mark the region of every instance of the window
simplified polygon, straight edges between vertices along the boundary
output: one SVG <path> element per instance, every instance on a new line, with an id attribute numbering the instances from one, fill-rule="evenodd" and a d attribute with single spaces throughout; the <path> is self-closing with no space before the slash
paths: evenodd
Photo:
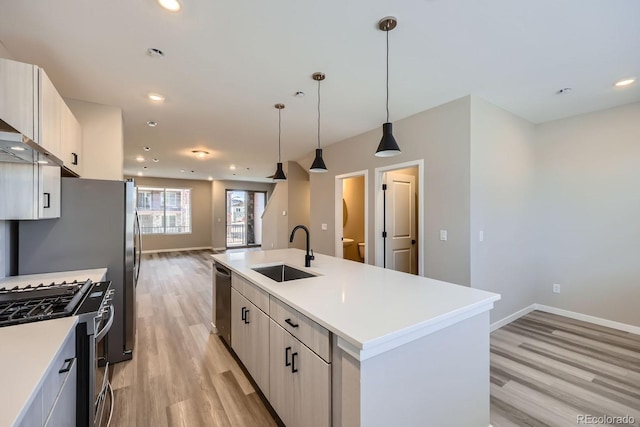
<path id="1" fill-rule="evenodd" d="M 191 201 L 190 199 L 191 189 L 167 188 L 145 187 L 137 187 L 137 206 L 141 230 L 141 234 L 182 234 L 191 233 Z"/>

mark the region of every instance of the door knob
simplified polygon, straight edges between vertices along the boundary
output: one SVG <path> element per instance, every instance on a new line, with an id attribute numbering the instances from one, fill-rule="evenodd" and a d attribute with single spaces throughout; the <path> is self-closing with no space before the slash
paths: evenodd
<path id="1" fill-rule="evenodd" d="M 415 245 L 416 244 L 416 240 L 414 239 L 412 239 L 411 242 L 412 245 Z"/>

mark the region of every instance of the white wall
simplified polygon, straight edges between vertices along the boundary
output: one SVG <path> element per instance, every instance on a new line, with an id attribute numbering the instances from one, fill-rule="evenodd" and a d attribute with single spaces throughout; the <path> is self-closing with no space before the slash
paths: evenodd
<path id="1" fill-rule="evenodd" d="M 266 250 L 273 249 L 283 249 L 288 247 L 288 237 L 287 233 L 288 221 L 286 216 L 281 213 L 288 210 L 288 183 L 285 181 L 276 183 L 272 194 L 268 201 L 267 205 L 262 217 L 263 224 L 262 243 L 262 249 Z"/>
<path id="2" fill-rule="evenodd" d="M 123 180 L 123 121 L 122 108 L 65 98 L 65 101 L 82 127 L 82 160 L 82 177 L 86 178 L 112 180 Z"/>
<path id="3" fill-rule="evenodd" d="M 625 106 L 542 124 L 537 127 L 535 194 L 537 223 L 535 227 L 540 258 L 539 279 L 540 302 L 551 306 L 633 325 L 640 326 L 640 102 Z M 561 293 L 554 295 L 551 291 L 553 282 L 561 285 Z"/>
<path id="4" fill-rule="evenodd" d="M 330 172 L 322 174 L 310 174 L 311 196 L 311 234 L 312 246 L 317 252 L 333 255 L 335 250 L 334 242 L 335 230 L 335 176 L 367 169 L 370 177 L 374 177 L 374 168 L 402 163 L 417 159 L 424 159 L 425 201 L 424 229 L 425 233 L 425 246 L 422 250 L 425 268 L 425 276 L 469 286 L 470 280 L 469 268 L 470 254 L 469 248 L 470 134 L 470 97 L 465 97 L 426 111 L 394 123 L 394 135 L 402 151 L 400 155 L 390 158 L 379 158 L 374 155 L 382 134 L 380 128 L 328 146 L 324 150 L 324 160 Z M 365 240 L 370 254 L 374 254 L 374 223 L 372 214 Z M 375 196 L 375 179 L 369 179 L 369 212 L 374 212 Z M 448 229 L 448 241 L 440 242 L 439 229 Z M 320 229 L 323 223 L 328 225 L 326 232 Z M 374 264 L 374 257 L 370 255 L 370 262 Z"/>
<path id="5" fill-rule="evenodd" d="M 471 286 L 477 288 L 501 294 L 502 298 L 491 312 L 491 321 L 495 322 L 536 302 L 537 292 L 537 269 L 535 264 L 536 252 L 540 249 L 534 245 L 533 238 L 536 232 L 533 226 L 533 204 L 535 127 L 532 123 L 476 97 L 471 99 L 471 219 L 470 247 L 471 251 Z M 484 233 L 484 242 L 478 241 L 481 229 Z"/>

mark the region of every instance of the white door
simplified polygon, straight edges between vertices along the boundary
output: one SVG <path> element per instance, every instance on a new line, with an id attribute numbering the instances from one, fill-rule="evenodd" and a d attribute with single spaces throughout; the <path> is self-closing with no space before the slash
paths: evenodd
<path id="1" fill-rule="evenodd" d="M 385 198 L 385 224 L 386 236 L 385 260 L 386 268 L 413 274 L 417 274 L 418 270 L 416 251 L 416 206 L 415 177 L 394 172 L 386 172 L 383 181 L 386 185 Z"/>

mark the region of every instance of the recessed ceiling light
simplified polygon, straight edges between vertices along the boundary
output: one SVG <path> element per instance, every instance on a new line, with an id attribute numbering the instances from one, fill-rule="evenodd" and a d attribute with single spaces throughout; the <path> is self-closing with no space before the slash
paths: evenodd
<path id="1" fill-rule="evenodd" d="M 617 87 L 623 87 L 628 86 L 634 83 L 635 82 L 635 78 L 626 78 L 616 82 L 615 85 Z"/>
<path id="2" fill-rule="evenodd" d="M 136 159 L 136 161 L 140 162 L 144 162 L 145 160 L 143 156 L 137 156 Z"/>
<path id="3" fill-rule="evenodd" d="M 153 58 L 161 58 L 165 56 L 164 52 L 162 50 L 155 48 L 150 48 L 148 49 L 147 50 L 147 55 Z"/>
<path id="4" fill-rule="evenodd" d="M 25 148 L 18 146 L 14 146 L 9 148 L 12 150 L 15 151 L 25 151 Z"/>
<path id="5" fill-rule="evenodd" d="M 159 94 L 155 93 L 151 93 L 147 95 L 149 99 L 155 102 L 161 102 L 165 100 L 165 97 Z"/>
<path id="6" fill-rule="evenodd" d="M 145 147 L 144 145 L 143 150 L 148 152 L 149 150 L 150 152 L 150 147 L 146 146 Z"/>
<path id="7" fill-rule="evenodd" d="M 183 173 L 186 171 L 183 169 L 181 169 L 180 172 Z"/>
<path id="8" fill-rule="evenodd" d="M 44 160 L 38 160 L 37 163 L 40 164 L 48 164 L 48 161 Z"/>
<path id="9" fill-rule="evenodd" d="M 139 176 L 143 176 L 143 172 L 140 171 L 136 174 Z"/>
<path id="10" fill-rule="evenodd" d="M 208 178 L 209 181 L 212 181 L 213 179 L 212 175 L 211 177 L 210 175 Z"/>
<path id="11" fill-rule="evenodd" d="M 229 169 L 232 170 L 236 170 L 236 166 L 232 164 L 233 165 L 230 165 Z"/>
<path id="12" fill-rule="evenodd" d="M 191 173 L 195 173 L 195 171 L 193 170 L 191 170 Z"/>
<path id="13" fill-rule="evenodd" d="M 559 89 L 556 93 L 559 94 L 565 94 L 565 95 L 571 92 L 573 89 L 569 87 Z"/>
<path id="14" fill-rule="evenodd" d="M 304 97 L 305 95 L 305 93 L 301 91 L 296 91 L 298 92 L 295 92 L 294 96 L 297 97 Z"/>
<path id="15" fill-rule="evenodd" d="M 147 166 L 143 166 L 143 169 L 147 169 L 148 167 Z"/>
<path id="16" fill-rule="evenodd" d="M 151 160 L 156 163 L 159 162 L 159 159 L 155 158 Z"/>
<path id="17" fill-rule="evenodd" d="M 165 9 L 172 12 L 176 12 L 180 10 L 181 8 L 181 4 L 176 0 L 158 0 L 158 3 Z"/>
<path id="18" fill-rule="evenodd" d="M 153 121 L 148 121 L 147 124 L 149 127 L 155 127 L 159 124 L 157 122 Z"/>
<path id="19" fill-rule="evenodd" d="M 197 157 L 201 159 L 206 157 L 209 153 L 209 152 L 202 150 L 193 150 L 192 153 Z"/>

